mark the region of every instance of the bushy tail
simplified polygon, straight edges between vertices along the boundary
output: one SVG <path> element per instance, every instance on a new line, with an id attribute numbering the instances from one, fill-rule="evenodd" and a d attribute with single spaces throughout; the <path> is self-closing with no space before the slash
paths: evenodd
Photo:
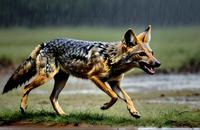
<path id="1" fill-rule="evenodd" d="M 27 59 L 21 64 L 19 66 L 12 75 L 9 79 L 4 88 L 2 94 L 6 93 L 11 90 L 18 87 L 20 84 L 20 86 L 27 81 L 36 74 L 36 58 L 39 53 L 39 50 L 40 52 L 42 46 L 40 45 L 36 47 L 32 52 L 29 58 Z"/>

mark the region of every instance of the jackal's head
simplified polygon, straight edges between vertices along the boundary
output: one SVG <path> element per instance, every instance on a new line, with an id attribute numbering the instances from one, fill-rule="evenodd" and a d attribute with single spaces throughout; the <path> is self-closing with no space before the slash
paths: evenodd
<path id="1" fill-rule="evenodd" d="M 150 74 L 154 74 L 155 72 L 154 68 L 158 67 L 162 64 L 154 57 L 154 54 L 152 50 L 149 45 L 149 43 L 151 39 L 151 25 L 149 25 L 147 29 L 143 32 L 138 35 L 137 35 L 130 29 L 125 33 L 124 38 L 122 42 L 126 48 L 127 52 L 126 58 L 126 62 L 129 64 L 134 64 L 134 66 L 138 67 L 145 71 L 146 73 Z"/>

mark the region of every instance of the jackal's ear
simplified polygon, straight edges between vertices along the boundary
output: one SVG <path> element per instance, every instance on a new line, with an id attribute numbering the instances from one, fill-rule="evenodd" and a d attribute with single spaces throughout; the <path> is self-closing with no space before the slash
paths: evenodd
<path id="1" fill-rule="evenodd" d="M 145 43 L 149 43 L 151 39 L 151 25 L 149 25 L 146 30 L 138 35 L 137 38 L 141 41 Z"/>
<path id="2" fill-rule="evenodd" d="M 136 45 L 137 43 L 137 38 L 135 34 L 132 30 L 133 29 L 128 29 L 125 34 L 124 37 L 124 39 L 126 46 L 131 47 Z"/>

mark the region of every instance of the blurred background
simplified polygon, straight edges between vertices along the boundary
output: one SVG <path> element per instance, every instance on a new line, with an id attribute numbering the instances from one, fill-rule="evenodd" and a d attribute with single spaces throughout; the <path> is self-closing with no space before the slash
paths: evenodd
<path id="1" fill-rule="evenodd" d="M 199 6 L 200 2 L 197 0 L 189 1 L 191 0 L 171 0 L 167 1 L 155 0 L 125 0 L 127 1 L 119 0 L 102 0 L 98 1 L 92 0 L 61 0 L 57 1 L 53 0 L 14 0 L 16 1 L 8 0 L 1 0 L 1 6 L 0 4 L 1 11 L 0 16 L 1 18 L 0 25 L 4 27 L 17 26 L 37 27 L 38 26 L 67 26 L 82 26 L 80 25 L 89 26 L 109 26 L 116 27 L 123 26 L 121 27 L 132 26 L 143 26 L 149 24 L 159 26 L 194 25 L 198 25 L 200 20 L 199 13 Z"/>
<path id="2" fill-rule="evenodd" d="M 169 1 L 153 0 L 103 0 L 98 1 L 92 0 L 58 0 L 60 1 L 50 0 L 1 0 L 0 4 L 0 69 L 6 67 L 10 64 L 20 63 L 30 52 L 37 44 L 49 40 L 60 37 L 67 37 L 79 39 L 92 40 L 113 41 L 117 41 L 121 40 L 125 31 L 129 28 L 133 28 L 137 34 L 141 32 L 150 24 L 151 24 L 153 28 L 152 41 L 151 45 L 157 56 L 163 64 L 162 65 L 160 71 L 167 73 L 169 72 L 190 71 L 195 72 L 199 71 L 199 63 L 200 59 L 199 50 L 200 46 L 199 41 L 200 17 L 199 12 L 200 8 L 199 4 L 200 4 L 199 0 L 167 0 Z"/>
<path id="3" fill-rule="evenodd" d="M 154 51 L 157 58 L 162 63 L 161 67 L 157 70 L 157 74 L 153 76 L 147 75 L 143 72 L 139 70 L 128 72 L 122 84 L 129 93 L 134 94 L 139 102 L 135 104 L 141 108 L 145 103 L 155 103 L 180 104 L 196 108 L 200 107 L 200 74 L 199 76 L 200 64 L 200 4 L 200 0 L 0 0 L 0 69 L 1 91 L 9 77 L 16 67 L 27 57 L 37 44 L 60 37 L 64 37 L 87 40 L 110 41 L 120 41 L 123 37 L 124 33 L 128 28 L 132 28 L 138 34 L 143 31 L 150 23 L 152 26 L 152 39 L 150 46 Z M 69 81 L 69 86 L 61 94 L 101 94 L 103 93 L 88 81 L 78 80 L 72 77 Z M 51 90 L 46 92 L 46 88 L 40 88 L 32 92 L 35 94 L 50 94 Z M 6 102 L 6 96 L 0 98 L 1 103 Z M 43 100 L 40 99 L 36 104 L 41 104 L 45 106 Z M 1 109 L 7 110 L 10 106 L 5 106 Z M 53 80 L 48 85 L 52 87 Z M 20 98 L 20 92 L 16 95 Z M 47 97 L 48 104 L 49 102 Z"/>

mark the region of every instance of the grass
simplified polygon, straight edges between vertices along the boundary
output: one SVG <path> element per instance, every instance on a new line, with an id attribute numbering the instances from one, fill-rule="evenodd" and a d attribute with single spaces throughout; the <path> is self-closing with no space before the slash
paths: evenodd
<path id="1" fill-rule="evenodd" d="M 3 28 L 0 31 L 0 58 L 7 58 L 11 60 L 15 63 L 20 63 L 22 59 L 28 56 L 34 47 L 39 43 L 50 40 L 55 38 L 64 37 L 80 39 L 89 40 L 112 41 L 118 41 L 122 39 L 124 33 L 128 27 L 124 28 L 117 28 L 95 27 L 49 27 L 41 28 L 43 27 L 37 28 L 21 28 L 23 27 L 17 28 L 8 28 L 7 29 Z M 156 57 L 160 60 L 162 64 L 161 68 L 164 69 L 171 69 L 169 68 L 177 69 L 179 68 L 193 59 L 196 61 L 200 61 L 200 55 L 198 55 L 200 46 L 199 42 L 200 40 L 199 33 L 200 26 L 192 26 L 188 27 L 177 27 L 153 28 L 152 33 L 152 37 L 151 46 L 155 53 Z M 136 28 L 134 32 L 138 33 L 144 30 L 143 28 Z"/>
<path id="2" fill-rule="evenodd" d="M 0 57 L 5 57 L 10 59 L 16 63 L 17 61 L 17 63 L 21 62 L 21 60 L 28 56 L 32 50 L 37 44 L 57 38 L 65 37 L 72 38 L 88 40 L 106 40 L 104 41 L 120 40 L 121 36 L 118 34 L 120 34 L 119 29 L 108 29 L 104 28 L 100 29 L 98 28 L 78 27 L 80 28 L 73 27 L 75 28 L 69 27 L 50 27 L 48 28 L 15 28 L 1 29 L 0 32 Z M 114 32 L 118 32 L 115 35 Z M 119 36 L 118 38 L 117 40 L 117 36 Z"/>
<path id="3" fill-rule="evenodd" d="M 200 112 L 199 110 L 187 111 L 181 111 L 176 109 L 172 109 L 168 110 L 164 109 L 163 112 L 152 113 L 152 111 L 149 112 L 153 115 L 151 116 L 153 117 L 145 116 L 140 119 L 134 119 L 130 117 L 128 117 L 118 116 L 113 114 L 111 115 L 101 114 L 94 112 L 73 112 L 69 113 L 69 115 L 63 117 L 59 116 L 54 113 L 46 111 L 30 112 L 29 112 L 24 115 L 23 115 L 19 112 L 13 112 L 5 114 L 4 115 L 0 117 L 2 121 L 2 125 L 9 125 L 13 123 L 21 121 L 26 122 L 32 122 L 33 125 L 38 125 L 53 126 L 63 126 L 67 125 L 72 124 L 75 126 L 81 125 L 82 124 L 86 124 L 98 126 L 102 125 L 105 126 L 120 127 L 124 126 L 129 127 L 133 126 L 154 127 L 199 127 L 199 118 Z"/>
<path id="4" fill-rule="evenodd" d="M 134 96 L 134 102 L 136 107 L 140 112 L 142 116 L 141 119 L 133 119 L 127 110 L 125 103 L 120 100 L 111 108 L 105 111 L 100 110 L 100 105 L 104 103 L 110 99 L 106 96 L 102 95 L 76 95 L 68 96 L 61 95 L 59 99 L 61 105 L 68 115 L 63 117 L 56 115 L 54 111 L 51 106 L 50 102 L 48 99 L 48 95 L 43 95 L 31 94 L 29 97 L 29 105 L 26 114 L 24 115 L 20 113 L 19 108 L 20 95 L 12 92 L 7 95 L 1 96 L 0 99 L 0 105 L 2 106 L 0 109 L 0 125 L 9 125 L 21 123 L 25 125 L 30 124 L 34 125 L 51 126 L 69 126 L 67 125 L 81 126 L 84 124 L 94 126 L 120 127 L 135 127 L 139 126 L 148 127 L 200 127 L 200 110 L 197 108 L 192 108 L 188 106 L 184 105 L 173 104 L 159 103 L 148 103 L 143 100 L 146 100 L 159 97 L 158 91 L 156 94 L 150 93 L 146 96 L 142 94 L 134 94 L 130 94 L 132 98 Z M 173 93 L 166 92 L 164 96 L 177 96 L 175 92 Z M 190 95 L 193 93 L 184 91 L 181 95 Z M 177 92 L 179 97 L 180 92 Z"/>

